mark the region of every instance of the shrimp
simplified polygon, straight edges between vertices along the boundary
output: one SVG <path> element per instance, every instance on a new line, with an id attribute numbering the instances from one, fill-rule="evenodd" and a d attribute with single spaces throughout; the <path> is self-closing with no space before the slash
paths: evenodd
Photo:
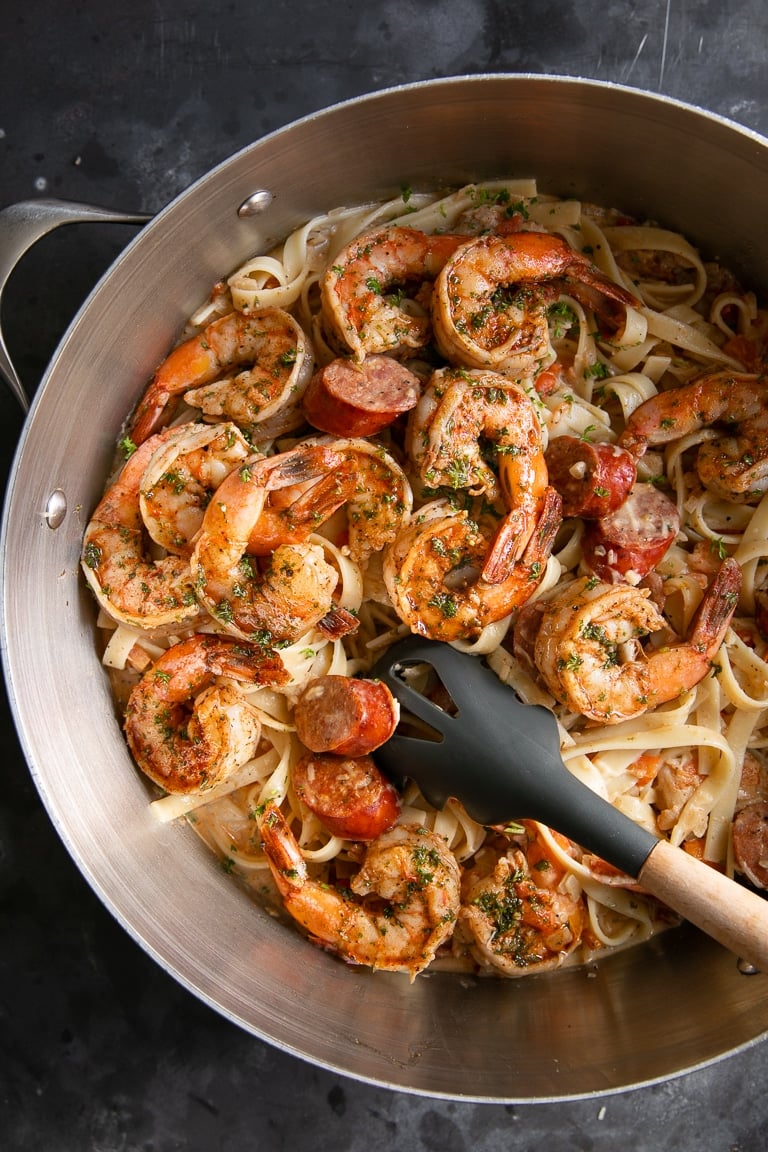
<path id="1" fill-rule="evenodd" d="M 545 605 L 534 647 L 535 664 L 554 697 L 574 712 L 609 725 L 638 716 L 692 688 L 707 675 L 733 615 L 741 583 L 741 570 L 734 559 L 724 561 L 704 594 L 685 641 L 654 649 L 642 650 L 638 637 L 661 630 L 666 622 L 648 598 L 650 591 L 626 584 L 605 584 L 592 577 L 578 579 Z"/>
<path id="2" fill-rule="evenodd" d="M 341 347 L 353 352 L 359 361 L 372 353 L 417 350 L 425 346 L 431 338 L 431 324 L 426 310 L 410 299 L 408 311 L 402 306 L 403 288 L 433 280 L 449 256 L 466 240 L 464 236 L 430 235 L 408 227 L 394 226 L 357 238 L 339 253 L 321 281 L 321 304 L 325 327 Z"/>
<path id="3" fill-rule="evenodd" d="M 172 417 L 176 399 L 183 395 L 188 403 L 199 408 L 208 416 L 224 416 L 244 428 L 250 428 L 272 416 L 290 399 L 295 403 L 308 383 L 314 366 L 311 348 L 300 326 L 290 314 L 278 308 L 267 308 L 253 313 L 232 312 L 212 322 L 202 331 L 176 347 L 157 369 L 138 406 L 130 426 L 130 436 L 135 444 L 140 444 Z M 296 406 L 296 424 L 301 422 L 300 409 Z M 247 370 L 235 372 L 243 364 L 252 365 Z"/>
<path id="4" fill-rule="evenodd" d="M 413 500 L 410 484 L 395 459 L 380 446 L 362 439 L 339 439 L 330 436 L 308 438 L 298 447 L 283 455 L 284 460 L 315 454 L 327 463 L 316 471 L 316 478 L 303 487 L 294 500 L 282 507 L 265 509 L 250 535 L 249 550 L 260 555 L 279 545 L 305 539 L 341 507 L 347 505 L 349 553 L 356 562 L 365 563 L 372 553 L 380 551 L 395 539 L 410 516 Z"/>
<path id="5" fill-rule="evenodd" d="M 139 767 L 152 780 L 170 793 L 184 794 L 205 791 L 224 780 L 255 755 L 261 729 L 257 715 L 234 685 L 215 685 L 218 676 L 261 685 L 282 685 L 290 678 L 277 654 L 210 634 L 196 634 L 170 647 L 144 675 L 130 693 L 125 718 L 126 739 Z"/>
<path id="6" fill-rule="evenodd" d="M 175 554 L 154 561 L 146 552 L 146 533 L 140 510 L 140 490 L 145 470 L 154 454 L 173 438 L 174 433 L 164 432 L 146 441 L 128 460 L 95 509 L 85 532 L 81 557 L 82 570 L 101 607 L 115 620 L 140 628 L 149 629 L 190 620 L 200 613 L 188 562 Z"/>
<path id="7" fill-rule="evenodd" d="M 304 857 L 281 811 L 273 805 L 268 805 L 260 822 L 264 850 L 287 911 L 316 942 L 341 956 L 348 963 L 365 965 L 375 969 L 408 972 L 412 979 L 433 960 L 436 952 L 452 935 L 460 908 L 460 876 L 458 864 L 443 838 L 419 825 L 396 824 L 369 845 L 361 868 L 350 881 L 351 893 L 311 878 Z M 368 905 L 366 897 L 377 898 Z"/>
<path id="8" fill-rule="evenodd" d="M 304 542 L 280 545 L 272 552 L 265 567 L 260 571 L 249 552 L 249 538 L 263 511 L 270 490 L 300 482 L 326 468 L 330 450 L 320 447 L 270 458 L 251 456 L 221 483 L 205 513 L 190 562 L 199 601 L 227 632 L 244 640 L 293 641 L 318 623 L 332 607 L 332 594 L 338 579 L 337 571 L 325 560 L 321 546 Z"/>
<path id="9" fill-rule="evenodd" d="M 548 331 L 547 306 L 560 288 L 595 305 L 607 300 L 626 306 L 639 304 L 634 296 L 595 267 L 587 258 L 556 235 L 530 231 L 506 235 L 486 234 L 462 245 L 445 264 L 436 279 L 432 300 L 432 319 L 437 346 L 442 355 L 453 364 L 494 369 L 509 373 L 525 373 L 551 364 L 555 358 Z"/>
<path id="10" fill-rule="evenodd" d="M 541 515 L 522 553 L 512 564 L 503 553 L 508 542 L 497 521 L 485 517 L 479 522 L 471 520 L 466 510 L 457 510 L 444 501 L 436 501 L 428 513 L 421 513 L 385 552 L 383 573 L 388 594 L 397 613 L 413 632 L 436 640 L 451 641 L 475 637 L 489 624 L 504 618 L 533 594 L 542 578 L 560 521 L 560 500 L 554 490 L 547 488 Z M 484 572 L 491 567 L 490 579 Z M 517 555 L 511 545 L 509 553 Z M 496 564 L 497 553 L 502 561 Z M 497 566 L 503 574 L 499 579 Z"/>
<path id="11" fill-rule="evenodd" d="M 718 370 L 707 372 L 686 384 L 650 397 L 631 414 L 618 443 L 639 458 L 648 447 L 670 442 L 720 421 L 733 428 L 717 438 L 699 445 L 696 468 L 702 484 L 720 498 L 739 503 L 749 503 L 760 499 L 768 489 L 768 391 L 766 376 Z"/>
<path id="12" fill-rule="evenodd" d="M 501 495 L 512 516 L 508 519 L 507 532 L 514 530 L 524 548 L 542 512 L 547 486 L 547 475 L 542 428 L 531 400 L 522 388 L 495 373 L 475 370 L 440 369 L 434 373 L 410 420 L 408 429 L 409 453 L 423 482 L 431 487 L 445 486 L 464 489 L 493 501 Z M 498 478 L 483 458 L 481 439 L 491 446 L 498 462 Z"/>
<path id="13" fill-rule="evenodd" d="M 461 922 L 467 925 L 474 941 L 474 951 L 480 963 L 494 968 L 510 978 L 556 968 L 580 945 L 586 921 L 582 900 L 568 893 L 561 882 L 565 873 L 561 866 L 535 849 L 539 846 L 535 842 L 528 853 L 515 846 L 498 860 L 492 874 L 470 882 L 462 900 Z M 534 881 L 532 868 L 537 873 Z"/>
<path id="14" fill-rule="evenodd" d="M 142 476 L 140 495 L 140 508 L 143 521 L 152 539 L 168 551 L 184 556 L 190 555 L 192 548 L 191 541 L 201 526 L 205 509 L 213 493 L 230 471 L 252 454 L 252 450 L 235 424 L 200 425 L 195 423 L 180 426 L 153 454 Z"/>

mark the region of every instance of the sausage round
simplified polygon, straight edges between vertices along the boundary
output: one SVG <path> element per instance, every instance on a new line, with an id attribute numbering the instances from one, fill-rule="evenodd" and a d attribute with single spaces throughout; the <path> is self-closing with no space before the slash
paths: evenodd
<path id="1" fill-rule="evenodd" d="M 421 393 L 420 379 L 397 361 L 385 355 L 373 355 L 360 362 L 340 358 L 319 369 L 310 380 L 302 401 L 305 418 L 315 427 L 324 432 L 345 437 L 363 437 L 373 435 L 391 423 L 399 415 L 415 407 Z"/>
<path id="2" fill-rule="evenodd" d="M 768 802 L 756 801 L 747 805 L 737 813 L 733 823 L 733 848 L 736 867 L 742 873 L 757 887 L 768 888 Z"/>
<path id="3" fill-rule="evenodd" d="M 621 506 L 608 516 L 587 524 L 582 543 L 583 557 L 590 568 L 604 581 L 616 583 L 630 578 L 637 582 L 654 569 L 675 539 L 679 529 L 680 521 L 676 506 L 666 495 L 646 482 L 635 485 Z"/>
<path id="4" fill-rule="evenodd" d="M 351 678 L 339 675 L 328 675 L 310 682 L 298 700 L 294 712 L 294 720 L 298 737 L 305 746 L 316 753 L 331 752 L 346 756 L 362 756 L 376 749 L 393 735 L 399 719 L 399 706 L 388 688 L 382 681 Z"/>
<path id="5" fill-rule="evenodd" d="M 400 812 L 400 798 L 394 787 L 384 776 L 369 756 L 354 758 L 312 753 L 302 758 L 295 766 L 292 773 L 293 786 L 297 795 L 333 835 L 355 840 L 374 840 L 395 822 Z"/>
<path id="6" fill-rule="evenodd" d="M 562 512 L 564 517 L 577 516 L 590 519 L 601 518 L 616 510 L 626 499 L 636 481 L 636 467 L 634 459 L 628 451 L 612 444 L 591 442 L 571 436 L 560 436 L 551 440 L 545 454 L 549 482 L 562 497 Z"/>

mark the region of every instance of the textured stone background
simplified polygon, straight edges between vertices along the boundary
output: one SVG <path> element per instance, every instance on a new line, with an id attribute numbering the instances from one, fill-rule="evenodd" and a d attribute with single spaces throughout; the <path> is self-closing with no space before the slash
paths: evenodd
<path id="1" fill-rule="evenodd" d="M 404 0 L 195 3 L 191 0 L 136 0 L 118 5 L 79 0 L 4 0 L 0 108 L 0 205 L 44 194 L 154 212 L 214 164 L 267 131 L 340 99 L 407 81 L 485 71 L 555 73 L 618 81 L 696 103 L 768 134 L 768 9 L 763 0 L 579 0 Z M 520 1106 L 480 1105 L 425 1099 L 368 1086 L 310 1066 L 245 1034 L 189 995 L 150 960 L 105 911 L 72 863 L 52 828 L 26 771 L 4 697 L 0 713 L 3 783 L 0 798 L 0 1145 L 3 1149 L 114 1152 L 264 1148 L 359 1150 L 611 1152 L 630 1144 L 636 1152 L 763 1152 L 768 1121 L 764 1043 L 666 1084 L 596 1100 Z M 85 293 L 126 242 L 125 230 L 101 227 L 64 229 L 26 257 L 10 284 L 2 316 L 9 344 L 31 390 Z M 6 477 L 22 418 L 3 389 L 0 395 L 0 468 Z"/>

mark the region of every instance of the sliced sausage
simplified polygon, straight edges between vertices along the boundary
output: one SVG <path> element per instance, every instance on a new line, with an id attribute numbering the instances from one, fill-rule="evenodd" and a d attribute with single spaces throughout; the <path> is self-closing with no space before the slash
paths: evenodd
<path id="1" fill-rule="evenodd" d="M 384 776 L 369 756 L 354 758 L 312 753 L 302 758 L 293 769 L 292 778 L 295 793 L 318 817 L 330 833 L 346 839 L 361 840 L 374 840 L 394 823 L 400 813 L 400 798 L 394 787 Z"/>
<path id="2" fill-rule="evenodd" d="M 318 370 L 311 379 L 302 401 L 305 418 L 316 428 L 324 432 L 345 437 L 361 437 L 373 435 L 394 421 L 397 416 L 415 407 L 421 394 L 420 380 L 408 369 L 390 356 L 373 355 L 360 362 L 339 358 Z"/>
<path id="3" fill-rule="evenodd" d="M 679 529 L 680 521 L 676 506 L 666 495 L 649 484 L 642 483 L 635 485 L 622 505 L 610 515 L 588 523 L 582 542 L 583 555 L 586 563 L 604 581 L 616 583 L 627 580 L 636 583 L 654 569 L 675 539 Z"/>
<path id="4" fill-rule="evenodd" d="M 376 749 L 393 735 L 399 719 L 399 706 L 386 685 L 378 680 L 355 679 L 340 675 L 326 675 L 310 682 L 298 700 L 294 713 L 297 735 L 305 746 L 315 752 L 332 752 L 346 756 L 362 756 Z"/>
<path id="5" fill-rule="evenodd" d="M 733 823 L 733 848 L 736 868 L 758 887 L 768 889 L 768 802 L 756 801 L 746 806 L 738 812 Z"/>
<path id="6" fill-rule="evenodd" d="M 545 454 L 550 484 L 560 493 L 563 502 L 562 511 L 564 517 L 577 516 L 590 519 L 597 519 L 608 515 L 621 506 L 637 480 L 635 460 L 628 451 L 611 444 L 590 442 L 580 438 L 568 436 L 558 436 L 551 440 Z"/>

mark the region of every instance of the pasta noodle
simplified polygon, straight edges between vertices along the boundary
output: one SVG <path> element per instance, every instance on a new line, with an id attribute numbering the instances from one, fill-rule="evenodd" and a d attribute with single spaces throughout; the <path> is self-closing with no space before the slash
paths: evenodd
<path id="1" fill-rule="evenodd" d="M 103 652 L 134 757 L 152 782 L 151 810 L 161 822 L 185 818 L 224 864 L 259 900 L 285 907 L 306 933 L 351 962 L 415 973 L 425 967 L 514 977 L 583 961 L 641 941 L 674 922 L 672 914 L 612 867 L 520 812 L 499 828 L 480 827 L 453 799 L 439 812 L 408 782 L 384 831 L 355 836 L 298 783 L 334 751 L 308 747 L 298 736 L 299 711 L 314 684 L 365 678 L 381 652 L 410 631 L 425 633 L 483 659 L 525 701 L 554 709 L 568 770 L 638 823 L 721 869 L 768 880 L 765 839 L 732 833 L 740 812 L 748 808 L 768 825 L 768 459 L 764 373 L 768 315 L 724 268 L 706 263 L 684 236 L 607 208 L 540 193 L 533 179 L 478 183 L 444 194 L 412 194 L 317 215 L 268 253 L 258 253 L 215 286 L 150 384 L 121 441 L 124 454 L 85 533 L 82 570 L 98 601 Z M 371 862 L 383 843 L 409 846 L 412 864 Z M 447 708 L 439 683 L 413 681 Z M 375 780 L 375 743 L 358 757 Z"/>

